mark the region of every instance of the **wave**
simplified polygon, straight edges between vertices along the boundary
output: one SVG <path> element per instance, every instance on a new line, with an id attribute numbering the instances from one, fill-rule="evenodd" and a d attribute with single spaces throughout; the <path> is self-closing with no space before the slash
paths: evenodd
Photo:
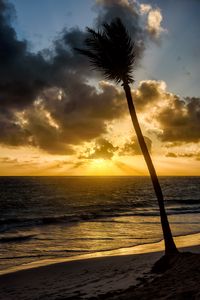
<path id="1" fill-rule="evenodd" d="M 110 212 L 112 211 L 91 212 L 78 215 L 61 215 L 53 216 L 22 218 L 17 217 L 15 218 L 4 218 L 0 219 L 0 232 L 5 232 L 11 230 L 15 228 L 28 227 L 33 227 L 49 225 L 54 224 L 61 224 L 63 223 L 68 224 L 78 222 L 85 222 L 83 221 L 92 222 L 98 222 L 99 219 L 102 222 L 118 222 L 117 220 L 113 220 L 113 218 L 122 217 L 140 216 L 145 217 L 145 216 L 154 217 L 159 216 L 159 212 L 158 208 L 154 207 L 146 207 L 143 209 L 127 210 L 119 211 L 121 210 Z M 168 215 L 187 214 L 196 214 L 200 213 L 200 205 L 187 205 L 183 199 L 181 206 L 168 205 L 167 212 Z M 19 241 L 22 240 L 29 239 L 34 237 L 34 234 L 29 236 L 18 236 L 10 237 L 10 242 L 17 240 Z M 4 238 L 0 238 L 0 242 L 4 242 Z M 192 203 L 197 204 L 196 200 Z M 9 242 L 9 240 L 5 240 L 5 242 Z M 172 201 L 169 201 L 171 205 Z"/>
<path id="2" fill-rule="evenodd" d="M 36 235 L 15 235 L 13 236 L 1 237 L 0 239 L 0 243 L 8 243 L 17 242 L 21 242 L 32 239 L 33 237 L 34 239 Z"/>
<path id="3" fill-rule="evenodd" d="M 8 256 L 0 257 L 0 260 L 9 260 L 20 259 L 35 258 L 46 257 L 50 257 L 53 255 L 45 254 L 38 254 L 34 255 L 34 254 L 32 255 L 25 255 L 17 256 L 19 255 L 13 256 Z"/>
<path id="4" fill-rule="evenodd" d="M 165 201 L 167 205 L 174 204 L 183 205 L 181 204 L 188 205 L 192 205 L 190 206 L 196 205 L 200 205 L 200 199 L 184 199 L 186 200 L 180 199 L 169 199 L 165 200 Z"/>
<path id="5" fill-rule="evenodd" d="M 8 260 L 21 259 L 38 258 L 42 258 L 46 257 L 51 258 L 55 258 L 55 254 L 57 257 L 61 257 L 60 254 L 63 253 L 63 254 L 67 253 L 74 254 L 71 256 L 77 255 L 75 254 L 86 253 L 92 253 L 96 251 L 91 251 L 82 249 L 78 250 L 80 249 L 75 250 L 73 249 L 63 249 L 61 250 L 54 250 L 49 252 L 49 254 L 38 254 L 24 255 L 20 255 L 8 256 L 0 257 L 0 260 Z"/>

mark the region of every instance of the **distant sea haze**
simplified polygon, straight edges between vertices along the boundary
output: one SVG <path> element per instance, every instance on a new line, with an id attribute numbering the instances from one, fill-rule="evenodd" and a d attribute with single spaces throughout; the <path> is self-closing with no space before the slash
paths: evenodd
<path id="1" fill-rule="evenodd" d="M 162 237 L 157 202 L 149 177 L 0 177 L 0 269 L 4 270 L 10 267 L 43 259 L 63 257 L 114 249 L 159 241 Z M 166 206 L 174 236 L 200 232 L 200 177 L 161 177 L 160 182 L 164 192 Z"/>

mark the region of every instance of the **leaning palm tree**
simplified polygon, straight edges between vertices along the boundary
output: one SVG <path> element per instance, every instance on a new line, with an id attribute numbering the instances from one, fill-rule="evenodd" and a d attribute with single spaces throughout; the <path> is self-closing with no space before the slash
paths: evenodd
<path id="1" fill-rule="evenodd" d="M 90 28 L 87 28 L 88 33 L 88 37 L 85 41 L 85 49 L 76 49 L 79 53 L 88 57 L 93 67 L 103 72 L 106 79 L 113 80 L 117 83 L 122 83 L 125 92 L 129 110 L 134 128 L 137 136 L 140 147 L 147 165 L 158 202 L 165 246 L 165 254 L 168 255 L 179 253 L 174 242 L 165 209 L 163 196 L 160 184 L 153 164 L 138 121 L 132 98 L 129 84 L 133 82 L 132 70 L 135 62 L 135 46 L 125 27 L 120 19 L 116 18 L 109 24 L 107 23 L 103 24 L 102 30 L 96 32 L 96 31 Z"/>

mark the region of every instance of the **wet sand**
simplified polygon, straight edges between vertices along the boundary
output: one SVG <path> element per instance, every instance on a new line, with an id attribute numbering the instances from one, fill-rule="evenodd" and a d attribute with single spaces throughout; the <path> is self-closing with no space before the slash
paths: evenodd
<path id="1" fill-rule="evenodd" d="M 90 255 L 84 255 L 74 258 L 70 262 L 69 259 L 63 260 L 40 261 L 19 267 L 22 270 L 14 269 L 10 269 L 8 273 L 0 276 L 0 299 L 4 300 L 11 299 L 85 299 L 192 299 L 199 299 L 200 281 L 200 242 L 200 234 L 194 234 L 175 238 L 177 245 L 182 252 L 189 251 L 195 254 L 186 254 L 179 257 L 175 260 L 170 268 L 161 274 L 156 274 L 151 272 L 152 267 L 157 260 L 163 255 L 163 241 L 157 243 L 144 245 L 111 251 L 102 252 Z"/>

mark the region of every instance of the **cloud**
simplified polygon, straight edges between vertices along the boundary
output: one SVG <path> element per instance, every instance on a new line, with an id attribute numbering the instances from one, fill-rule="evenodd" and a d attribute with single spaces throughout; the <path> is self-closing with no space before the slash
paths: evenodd
<path id="1" fill-rule="evenodd" d="M 176 153 L 170 152 L 166 154 L 166 157 L 171 157 L 178 158 L 176 157 L 191 158 L 195 158 L 196 160 L 200 160 L 200 152 L 198 151 L 194 152 L 180 153 Z"/>
<path id="2" fill-rule="evenodd" d="M 27 41 L 19 41 L 15 31 L 11 24 L 14 7 L 4 0 L 0 0 L 0 38 L 1 42 L 0 61 L 1 66 L 0 73 L 0 106 L 22 109 L 32 104 L 44 89 L 51 87 L 58 87 L 65 88 L 67 82 L 70 86 L 71 81 L 75 80 L 84 82 L 86 77 L 91 77 L 91 73 L 87 59 L 79 55 L 74 51 L 74 47 L 82 47 L 87 34 L 83 31 L 77 28 L 68 29 L 64 28 L 62 32 L 54 41 L 52 50 L 45 50 L 38 53 L 30 53 Z M 139 21 L 140 17 L 135 4 L 131 4 L 127 1 L 121 1 L 101 1 L 96 7 L 98 15 L 95 23 L 100 24 L 111 21 L 115 16 L 120 16 L 129 29 L 136 42 L 136 50 L 140 58 L 143 52 L 146 35 L 145 29 L 141 26 Z"/>
<path id="3" fill-rule="evenodd" d="M 103 83 L 100 84 L 100 91 L 88 84 L 87 81 L 91 74 L 87 59 L 74 52 L 74 47 L 79 47 L 83 45 L 83 41 L 86 37 L 86 33 L 76 28 L 68 30 L 64 29 L 54 42 L 53 51 L 47 50 L 37 54 L 29 53 L 26 41 L 19 41 L 14 30 L 11 25 L 14 8 L 3 0 L 0 0 L 0 38 L 1 42 L 0 49 L 0 100 L 1 122 L 0 143 L 3 144 L 13 146 L 29 145 L 38 147 L 50 153 L 61 154 L 68 154 L 73 153 L 72 145 L 80 143 L 96 138 L 107 131 L 107 127 L 106 122 L 122 116 L 125 111 L 125 104 L 122 95 L 114 86 Z"/>
<path id="4" fill-rule="evenodd" d="M 73 48 L 82 45 L 86 37 L 86 33 L 77 28 L 73 28 L 68 30 L 64 29 L 62 33 L 55 39 L 52 48 L 54 50 L 45 50 L 38 53 L 30 53 L 27 41 L 19 41 L 15 31 L 11 24 L 14 7 L 4 0 L 0 0 L 0 39 L 1 43 L 0 48 L 0 62 L 1 66 L 0 71 L 0 107 L 7 108 L 23 109 L 31 105 L 46 88 L 53 87 L 66 87 L 67 81 L 70 85 L 72 74 L 73 80 L 76 76 L 76 81 L 83 80 L 80 75 L 85 76 L 88 74 L 88 63 L 86 59 L 82 58 L 75 53 Z"/>
<path id="5" fill-rule="evenodd" d="M 45 147 L 42 143 L 43 138 L 41 128 L 38 128 L 38 118 L 39 116 L 38 109 L 40 110 L 41 114 L 40 122 L 45 126 L 44 135 L 46 135 L 45 131 L 49 129 L 51 137 L 50 141 L 53 145 L 55 139 L 61 147 L 62 151 L 62 145 L 76 145 L 94 139 L 107 132 L 107 127 L 106 122 L 111 121 L 116 118 L 122 117 L 126 111 L 126 104 L 120 92 L 112 85 L 101 83 L 101 92 L 97 92 L 95 88 L 79 82 L 74 84 L 71 88 L 64 93 L 61 100 L 58 100 L 59 90 L 54 90 L 46 91 L 43 95 L 43 97 L 34 115 L 32 108 L 29 114 L 25 114 L 29 124 L 24 127 L 32 132 L 33 132 L 39 146 L 43 148 Z M 49 118 L 46 118 L 46 123 L 44 116 L 47 112 L 53 121 L 54 126 L 49 122 Z M 47 151 L 51 149 L 51 145 L 49 143 L 46 148 Z M 36 125 L 37 131 L 35 131 L 35 123 Z"/>
<path id="6" fill-rule="evenodd" d="M 94 9 L 97 11 L 98 15 L 96 19 L 96 23 L 99 28 L 102 24 L 106 22 L 110 22 L 112 19 L 117 17 L 121 18 L 131 36 L 133 37 L 135 44 L 136 60 L 142 56 L 148 39 L 150 39 L 157 42 L 161 34 L 164 30 L 161 25 L 163 17 L 161 12 L 159 8 L 154 9 L 151 5 L 145 4 L 141 4 L 137 1 L 119 0 L 97 0 L 96 5 Z"/>
<path id="7" fill-rule="evenodd" d="M 104 138 L 100 138 L 96 140 L 95 143 L 94 147 L 91 148 L 86 150 L 86 152 L 81 157 L 81 158 L 90 159 L 111 159 L 114 155 L 118 149 L 118 147 L 113 146 L 113 144 L 111 142 Z"/>
<path id="8" fill-rule="evenodd" d="M 37 147 L 52 154 L 70 155 L 74 153 L 73 146 L 96 138 L 107 132 L 107 122 L 120 117 L 124 116 L 127 111 L 126 103 L 120 91 L 112 85 L 104 83 L 100 83 L 101 92 L 97 92 L 95 88 L 79 82 L 72 86 L 70 90 L 61 93 L 61 89 L 53 88 L 44 91 L 40 98 L 33 105 L 21 112 L 16 114 L 14 119 L 1 119 L 2 124 L 1 128 L 0 137 L 1 142 L 7 145 L 15 146 L 26 145 Z"/>
<path id="9" fill-rule="evenodd" d="M 119 155 L 124 155 L 122 156 L 129 155 L 142 155 L 142 154 L 139 143 L 138 142 L 137 137 L 132 137 L 132 139 L 124 144 L 122 148 L 120 150 Z M 150 152 L 151 152 L 152 142 L 149 138 L 144 136 L 145 142 L 149 151 Z"/>
<path id="10" fill-rule="evenodd" d="M 133 100 L 138 111 L 143 113 L 143 117 L 145 120 L 148 127 L 154 126 L 154 132 L 161 141 L 172 143 L 196 143 L 200 141 L 200 98 L 194 97 L 188 97 L 182 98 L 178 95 L 169 92 L 168 93 L 166 83 L 163 81 L 148 80 L 140 82 L 138 89 L 132 91 Z"/>
<path id="11" fill-rule="evenodd" d="M 15 167 L 19 168 L 23 167 L 38 166 L 38 161 L 32 160 L 20 160 L 16 158 L 8 157 L 0 157 L 0 164 L 5 165 L 5 170 L 7 165 L 7 167 Z"/>
<path id="12" fill-rule="evenodd" d="M 75 163 L 74 163 L 72 167 L 70 168 L 72 169 L 76 169 L 85 165 L 85 161 L 79 161 Z"/>
<path id="13" fill-rule="evenodd" d="M 98 13 L 98 15 L 96 19 L 96 23 L 99 28 L 103 23 L 107 22 L 111 22 L 112 19 L 117 17 L 121 18 L 123 22 L 128 30 L 131 36 L 133 36 L 135 43 L 135 49 L 137 58 L 141 57 L 145 48 L 145 43 L 146 35 L 145 28 L 141 26 L 140 21 L 140 16 L 138 10 L 138 5 L 135 1 L 135 3 L 130 3 L 129 1 L 115 0 L 112 1 L 108 0 L 100 0 L 102 1 L 97 1 L 95 8 L 95 9 Z"/>
<path id="14" fill-rule="evenodd" d="M 127 111 L 124 94 L 111 84 L 101 83 L 99 89 L 89 84 L 90 80 L 99 79 L 97 73 L 91 72 L 88 60 L 75 52 L 74 47 L 82 47 L 87 34 L 78 28 L 64 29 L 53 41 L 51 50 L 45 49 L 37 54 L 31 52 L 27 41 L 18 39 L 12 24 L 13 17 L 15 13 L 14 7 L 5 0 L 0 0 L 0 67 L 0 144 L 15 147 L 28 145 L 36 147 L 53 154 L 71 155 L 75 153 L 74 146 L 96 139 L 107 132 L 107 122 L 123 117 Z M 109 22 L 113 17 L 120 16 L 126 25 L 136 42 L 137 57 L 142 56 L 149 33 L 140 21 L 139 3 L 122 0 L 101 0 L 95 6 L 97 17 L 95 21 L 96 26 L 105 21 Z M 144 94 L 145 86 L 143 85 L 140 92 Z M 139 102 L 140 95 L 136 95 Z"/>
<path id="15" fill-rule="evenodd" d="M 10 164 L 13 165 L 14 164 L 18 164 L 18 160 L 15 158 L 5 157 L 1 157 L 0 159 L 0 163 L 6 164 Z"/>
<path id="16" fill-rule="evenodd" d="M 178 155 L 172 152 L 170 152 L 168 153 L 164 156 L 169 157 L 176 158 L 177 156 Z"/>
<path id="17" fill-rule="evenodd" d="M 5 114 L 4 111 L 0 113 L 0 129 L 1 127 L 0 134 L 0 143 L 3 144 L 13 146 L 22 146 L 26 144 L 27 142 L 28 134 L 29 133 L 25 131 L 27 130 L 23 130 L 17 121 L 17 120 L 16 116 L 11 113 L 8 113 L 7 110 Z"/>
<path id="18" fill-rule="evenodd" d="M 151 9 L 148 14 L 147 21 L 147 29 L 153 36 L 158 37 L 160 36 L 161 32 L 166 31 L 162 28 L 161 24 L 163 17 L 161 13 L 160 9 L 156 8 L 158 9 Z"/>
<path id="19" fill-rule="evenodd" d="M 146 28 L 151 38 L 157 39 L 160 37 L 161 33 L 166 32 L 167 30 L 163 28 L 161 24 L 163 19 L 163 17 L 160 9 L 158 8 L 154 8 L 150 5 L 141 3 L 143 4 L 140 4 L 140 14 L 145 17 L 146 17 Z"/>
<path id="20" fill-rule="evenodd" d="M 149 13 L 149 12 L 152 8 L 152 6 L 148 4 L 140 4 L 140 12 L 141 14 L 145 14 Z"/>
<path id="21" fill-rule="evenodd" d="M 0 73 L 0 107 L 5 107 L 10 106 L 15 107 L 22 107 L 32 102 L 43 87 L 47 86 L 49 75 L 49 66 L 40 54 L 32 54 L 28 52 L 27 41 L 18 41 L 14 30 L 10 24 L 14 9 L 12 5 L 8 5 L 6 1 L 0 0 L 0 39 L 1 43 L 0 48 L 0 66 L 1 64 Z"/>
<path id="22" fill-rule="evenodd" d="M 116 145 L 114 146 L 111 141 L 108 140 L 104 138 L 100 138 L 95 141 L 94 145 L 89 148 L 87 148 L 85 152 L 78 157 L 81 159 L 111 159 L 113 158 L 115 154 L 121 156 L 125 156 L 142 155 L 142 153 L 136 137 L 134 135 L 131 140 L 126 142 L 121 146 Z M 149 152 L 151 152 L 152 141 L 147 137 L 144 137 L 146 144 L 148 148 Z"/>
<path id="23" fill-rule="evenodd" d="M 132 91 L 133 99 L 134 102 L 138 110 L 141 111 L 148 109 L 149 106 L 153 107 L 152 106 L 156 103 L 162 99 L 163 93 L 164 93 L 166 89 L 166 85 L 164 81 L 157 81 L 151 80 L 147 80 L 145 81 L 141 81 L 137 89 Z"/>
<path id="24" fill-rule="evenodd" d="M 200 142 L 200 98 L 190 97 L 183 99 L 176 95 L 171 94 L 169 99 L 168 105 L 162 107 L 156 112 L 155 116 L 157 120 L 162 131 L 163 132 L 157 136 L 163 141 L 166 142 L 183 142 L 187 143 L 192 142 Z"/>

